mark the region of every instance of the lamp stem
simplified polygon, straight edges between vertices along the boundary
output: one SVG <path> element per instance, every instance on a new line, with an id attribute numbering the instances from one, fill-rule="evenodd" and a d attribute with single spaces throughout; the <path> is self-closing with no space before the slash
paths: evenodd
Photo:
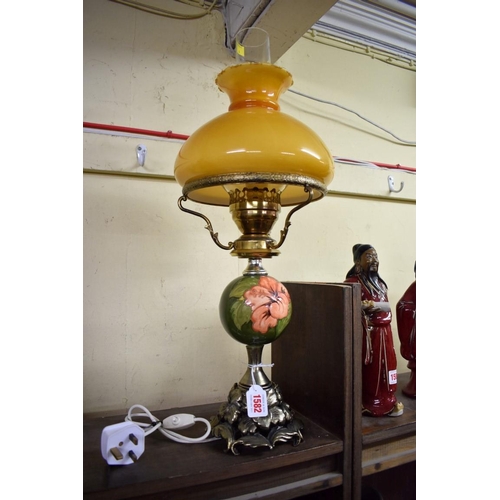
<path id="1" fill-rule="evenodd" d="M 238 384 L 241 389 L 248 390 L 252 385 L 254 379 L 256 384 L 260 385 L 263 389 L 267 389 L 271 388 L 272 384 L 271 380 L 267 376 L 260 365 L 262 364 L 262 358 L 263 346 L 248 346 L 247 344 L 248 367 L 246 371 Z M 252 369 L 253 371 L 253 379 L 252 376 Z"/>
<path id="2" fill-rule="evenodd" d="M 248 264 L 246 268 L 243 273 L 244 276 L 257 276 L 268 275 L 267 271 L 263 268 L 262 263 L 262 258 L 248 258 Z"/>

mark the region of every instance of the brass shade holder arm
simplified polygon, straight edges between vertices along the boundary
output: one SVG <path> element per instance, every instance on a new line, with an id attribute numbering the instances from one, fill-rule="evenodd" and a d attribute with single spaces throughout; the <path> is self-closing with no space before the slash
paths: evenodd
<path id="1" fill-rule="evenodd" d="M 284 228 L 280 232 L 281 236 L 279 241 L 277 244 L 269 245 L 269 248 L 274 250 L 280 248 L 286 239 L 289 227 L 291 224 L 290 220 L 292 215 L 297 211 L 309 204 L 313 198 L 314 190 L 307 185 L 304 187 L 304 191 L 309 194 L 308 199 L 304 202 L 298 205 L 291 210 L 288 214 L 286 218 Z"/>
<path id="2" fill-rule="evenodd" d="M 182 206 L 182 202 L 187 201 L 187 197 L 188 196 L 184 195 L 179 198 L 178 202 L 178 206 L 182 211 L 199 217 L 203 219 L 206 223 L 205 229 L 209 231 L 211 236 L 213 240 L 217 246 L 224 250 L 230 250 L 234 248 L 234 242 L 230 242 L 226 245 L 221 244 L 218 238 L 218 233 L 214 232 L 212 225 L 209 219 L 204 215 L 200 213 L 186 208 Z"/>

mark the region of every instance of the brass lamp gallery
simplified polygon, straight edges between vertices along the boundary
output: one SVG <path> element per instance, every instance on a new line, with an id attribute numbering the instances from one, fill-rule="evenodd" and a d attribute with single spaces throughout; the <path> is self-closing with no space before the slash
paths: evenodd
<path id="1" fill-rule="evenodd" d="M 215 244 L 239 258 L 248 259 L 248 265 L 242 275 L 228 284 L 222 294 L 219 307 L 221 323 L 230 336 L 247 347 L 248 368 L 239 382 L 231 388 L 227 400 L 211 420 L 213 434 L 226 440 L 228 450 L 238 455 L 237 445 L 273 448 L 278 441 L 290 441 L 295 446 L 302 441 L 302 424 L 282 397 L 278 386 L 267 377 L 262 366 L 262 347 L 278 339 L 291 319 L 292 303 L 287 290 L 280 282 L 269 276 L 262 264 L 262 259 L 279 255 L 279 249 L 284 243 L 293 213 L 325 195 L 334 171 L 332 156 L 320 138 L 309 128 L 296 119 L 280 111 L 279 98 L 293 83 L 289 72 L 265 61 L 269 56 L 251 58 L 248 53 L 253 49 L 247 38 L 236 45 L 238 63 L 223 70 L 216 78 L 217 87 L 228 95 L 230 102 L 228 111 L 205 124 L 191 135 L 181 148 L 175 163 L 174 173 L 183 193 L 178 202 L 181 211 L 203 218 Z M 188 200 L 203 204 L 228 207 L 241 234 L 235 241 L 223 245 L 207 216 L 184 207 Z M 291 207 L 277 242 L 270 235 L 282 207 Z"/>

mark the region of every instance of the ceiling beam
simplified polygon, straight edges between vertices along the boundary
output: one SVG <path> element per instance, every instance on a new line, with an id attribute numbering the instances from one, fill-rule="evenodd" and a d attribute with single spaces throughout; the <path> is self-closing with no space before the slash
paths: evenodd
<path id="1" fill-rule="evenodd" d="M 225 7 L 224 12 L 226 27 L 226 46 L 234 52 L 236 33 L 241 29 L 248 27 L 256 27 L 265 30 L 269 35 L 270 41 L 271 63 L 274 63 L 286 52 L 323 16 L 333 7 L 338 0 L 293 1 L 287 0 L 228 0 Z"/>

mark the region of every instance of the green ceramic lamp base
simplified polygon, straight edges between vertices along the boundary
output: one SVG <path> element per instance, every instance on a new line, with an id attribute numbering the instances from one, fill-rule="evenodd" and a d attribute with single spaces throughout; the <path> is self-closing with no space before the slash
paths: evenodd
<path id="1" fill-rule="evenodd" d="M 275 448 L 276 443 L 289 441 L 295 446 L 303 441 L 301 421 L 295 418 L 289 405 L 283 400 L 279 387 L 269 379 L 263 370 L 262 357 L 263 346 L 277 339 L 283 332 L 290 320 L 292 312 L 292 303 L 287 289 L 277 280 L 269 276 L 262 266 L 262 258 L 251 258 L 242 276 L 232 281 L 225 289 L 221 297 L 219 308 L 221 322 L 228 334 L 241 343 L 246 345 L 248 360 L 248 368 L 239 382 L 234 384 L 230 391 L 226 402 L 222 404 L 217 414 L 211 418 L 212 434 L 226 440 L 226 451 L 231 450 L 235 455 L 239 455 L 238 446 Z M 254 408 L 254 396 L 258 397 L 258 408 Z"/>

